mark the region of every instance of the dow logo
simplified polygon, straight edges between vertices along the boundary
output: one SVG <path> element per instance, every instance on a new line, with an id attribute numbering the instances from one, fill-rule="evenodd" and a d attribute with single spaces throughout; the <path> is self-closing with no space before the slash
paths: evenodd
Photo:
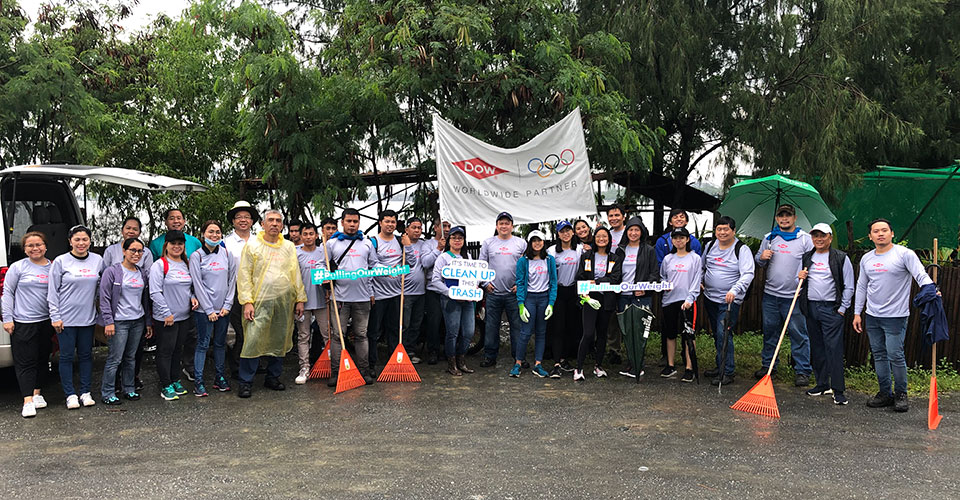
<path id="1" fill-rule="evenodd" d="M 479 158 L 475 158 L 456 162 L 453 162 L 453 165 L 462 171 L 471 176 L 478 179 L 482 179 L 498 175 L 508 171 L 505 170 L 490 164 Z"/>

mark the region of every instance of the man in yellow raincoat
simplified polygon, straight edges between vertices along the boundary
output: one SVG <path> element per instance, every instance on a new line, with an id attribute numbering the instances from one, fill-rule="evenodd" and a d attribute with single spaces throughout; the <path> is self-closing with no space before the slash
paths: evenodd
<path id="1" fill-rule="evenodd" d="M 243 248 L 239 264 L 237 283 L 238 302 L 243 306 L 243 323 L 244 337 L 239 370 L 240 382 L 238 396 L 242 398 L 250 398 L 253 380 L 261 357 L 267 361 L 266 388 L 283 391 L 286 386 L 279 380 L 282 370 L 282 359 L 293 347 L 291 332 L 296 318 L 303 314 L 304 305 L 307 299 L 300 272 L 295 246 L 282 237 L 283 217 L 278 210 L 269 210 L 264 215 L 262 232 L 251 238 Z"/>

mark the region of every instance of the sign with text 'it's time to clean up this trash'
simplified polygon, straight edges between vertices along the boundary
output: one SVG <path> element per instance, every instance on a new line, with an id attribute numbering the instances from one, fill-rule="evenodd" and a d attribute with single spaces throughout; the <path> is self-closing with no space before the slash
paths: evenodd
<path id="1" fill-rule="evenodd" d="M 483 290 L 479 286 L 481 282 L 488 282 L 494 279 L 496 275 L 494 269 L 489 269 L 487 261 L 460 259 L 454 259 L 445 267 L 441 271 L 441 276 L 445 279 L 448 286 L 448 297 L 455 300 L 481 301 L 483 297 Z"/>

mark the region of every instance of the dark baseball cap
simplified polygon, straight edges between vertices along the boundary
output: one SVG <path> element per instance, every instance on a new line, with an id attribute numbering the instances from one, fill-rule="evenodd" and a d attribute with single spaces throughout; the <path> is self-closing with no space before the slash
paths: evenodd
<path id="1" fill-rule="evenodd" d="M 679 227 L 681 228 L 675 228 L 670 234 L 671 238 L 678 237 L 685 237 L 689 238 L 690 234 L 688 230 L 684 227 Z"/>
<path id="2" fill-rule="evenodd" d="M 796 215 L 795 209 L 792 205 L 788 204 L 783 204 L 778 207 L 776 214 L 778 216 L 783 213 L 787 213 L 790 215 Z"/>
<path id="3" fill-rule="evenodd" d="M 449 233 L 449 237 L 451 237 L 456 234 L 459 234 L 465 237 L 465 229 L 461 226 L 455 226 L 450 229 Z"/>
<path id="4" fill-rule="evenodd" d="M 496 221 L 498 222 L 503 219 L 508 219 L 511 223 L 515 221 L 514 220 L 511 214 L 507 212 L 501 212 L 497 217 Z"/>

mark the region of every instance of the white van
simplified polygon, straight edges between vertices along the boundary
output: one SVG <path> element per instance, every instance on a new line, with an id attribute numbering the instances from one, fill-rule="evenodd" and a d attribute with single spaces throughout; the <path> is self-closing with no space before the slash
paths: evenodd
<path id="1" fill-rule="evenodd" d="M 156 191 L 206 191 L 205 186 L 196 183 L 129 169 L 75 165 L 22 165 L 0 170 L 0 228 L 0 242 L 4 250 L 0 253 L 0 295 L 8 265 L 26 256 L 19 241 L 27 231 L 41 231 L 48 237 L 47 257 L 51 259 L 68 251 L 67 233 L 74 225 L 86 223 L 71 182 L 93 180 Z M 0 328 L 0 368 L 13 366 L 13 362 L 9 335 Z"/>

